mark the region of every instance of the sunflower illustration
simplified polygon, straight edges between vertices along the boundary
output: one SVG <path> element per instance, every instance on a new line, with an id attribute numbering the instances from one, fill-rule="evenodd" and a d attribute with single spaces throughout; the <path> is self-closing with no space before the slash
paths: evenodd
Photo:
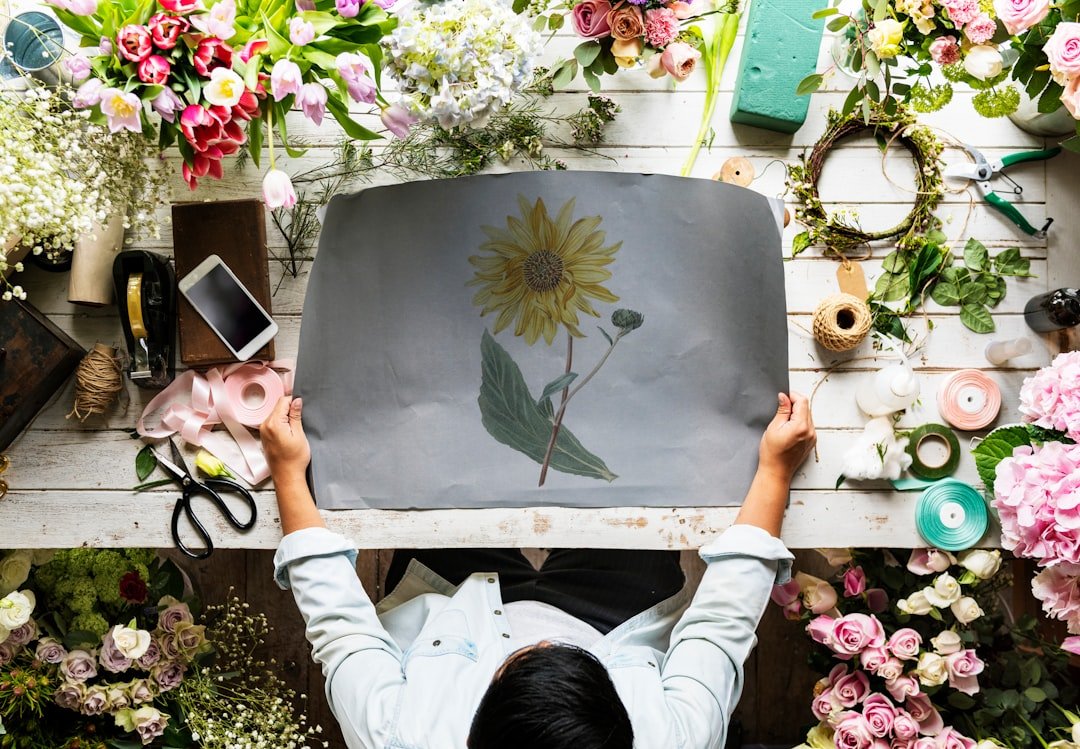
<path id="1" fill-rule="evenodd" d="M 518 195 L 521 217 L 508 216 L 506 228 L 483 226 L 489 239 L 479 247 L 486 254 L 470 256 L 468 261 L 477 271 L 468 285 L 481 287 L 472 302 L 482 309 L 481 316 L 497 312 L 493 333 L 497 334 L 514 322 L 514 335 L 523 337 L 530 347 L 541 335 L 550 346 L 561 324 L 574 338 L 584 336 L 579 329 L 579 313 L 599 317 L 590 300 L 614 303 L 619 298 L 602 285 L 613 274 L 606 269 L 621 246 L 621 241 L 605 246 L 605 232 L 598 230 L 602 217 L 592 216 L 573 220 L 574 199 L 565 202 L 554 221 L 549 215 L 543 200 L 538 198 L 533 205 L 524 196 Z"/>

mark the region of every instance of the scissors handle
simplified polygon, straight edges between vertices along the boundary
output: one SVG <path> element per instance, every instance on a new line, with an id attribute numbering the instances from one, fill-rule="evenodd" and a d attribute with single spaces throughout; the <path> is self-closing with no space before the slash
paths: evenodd
<path id="1" fill-rule="evenodd" d="M 1033 151 L 1020 152 L 1004 156 L 1001 160 L 1003 169 L 1019 163 L 1046 160 L 1052 158 L 1062 152 L 1062 147 L 1054 147 L 1049 149 Z"/>
<path id="2" fill-rule="evenodd" d="M 257 510 L 255 501 L 251 493 L 243 486 L 232 480 L 220 478 L 208 478 L 202 483 L 203 493 L 211 498 L 230 524 L 239 531 L 245 532 L 254 527 L 257 517 Z M 224 493 L 238 495 L 248 510 L 250 515 L 247 520 L 242 522 L 219 495 Z"/>
<path id="3" fill-rule="evenodd" d="M 211 478 L 202 483 L 189 480 L 185 482 L 182 495 L 175 505 L 172 520 L 172 532 L 174 540 L 179 550 L 186 555 L 195 559 L 206 559 L 212 554 L 214 547 L 209 533 L 194 512 L 190 503 L 193 497 L 202 496 L 210 501 L 233 527 L 242 532 L 250 530 L 255 524 L 257 517 L 257 511 L 254 499 L 249 491 L 238 483 L 225 479 L 215 479 Z M 203 549 L 202 551 L 193 550 L 182 541 L 179 530 L 179 522 L 182 514 L 186 514 Z M 221 493 L 238 494 L 248 508 L 251 514 L 247 520 L 241 521 L 221 497 Z"/>

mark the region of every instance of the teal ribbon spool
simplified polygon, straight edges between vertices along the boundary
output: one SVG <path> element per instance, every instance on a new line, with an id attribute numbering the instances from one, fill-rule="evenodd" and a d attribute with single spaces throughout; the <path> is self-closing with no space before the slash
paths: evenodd
<path id="1" fill-rule="evenodd" d="M 989 524 L 989 513 L 982 495 L 970 485 L 954 479 L 945 479 L 926 489 L 917 503 L 915 512 L 916 526 L 921 537 L 931 546 L 948 551 L 957 551 L 969 548 L 978 542 L 987 531 Z"/>

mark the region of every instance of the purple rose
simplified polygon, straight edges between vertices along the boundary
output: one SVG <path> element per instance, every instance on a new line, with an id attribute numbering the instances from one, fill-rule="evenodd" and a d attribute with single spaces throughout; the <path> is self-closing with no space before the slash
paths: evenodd
<path id="1" fill-rule="evenodd" d="M 71 651 L 60 660 L 60 672 L 67 680 L 80 683 L 87 681 L 97 675 L 96 661 L 92 653 L 79 649 Z"/>
<path id="2" fill-rule="evenodd" d="M 138 667 L 144 670 L 149 670 L 161 660 L 162 654 L 158 639 L 151 639 L 150 644 L 144 654 L 135 661 Z"/>
<path id="3" fill-rule="evenodd" d="M 160 657 L 169 660 L 178 660 L 181 656 L 181 652 L 175 638 L 168 632 L 160 631 L 154 633 L 152 639 L 152 646 L 156 644 L 160 653 Z"/>
<path id="4" fill-rule="evenodd" d="M 39 632 L 36 623 L 33 619 L 30 619 L 20 626 L 10 631 L 8 640 L 17 645 L 27 645 L 38 637 Z"/>
<path id="5" fill-rule="evenodd" d="M 36 658 L 46 663 L 55 664 L 60 663 L 67 654 L 67 651 L 60 642 L 50 637 L 46 637 L 39 640 L 35 654 Z"/>
<path id="6" fill-rule="evenodd" d="M 129 683 L 126 690 L 132 704 L 137 705 L 152 701 L 155 697 L 155 693 L 153 685 L 148 679 L 135 679 Z"/>
<path id="7" fill-rule="evenodd" d="M 597 39 L 609 36 L 611 31 L 609 16 L 613 8 L 608 0 L 585 0 L 572 7 L 572 23 L 575 31 L 580 37 L 588 39 Z"/>
<path id="8" fill-rule="evenodd" d="M 94 686 L 88 689 L 79 710 L 82 714 L 90 716 L 99 715 L 106 711 L 108 704 L 108 697 L 104 687 Z"/>
<path id="9" fill-rule="evenodd" d="M 135 730 L 145 746 L 163 734 L 170 717 L 147 705 L 135 711 L 132 716 Z"/>
<path id="10" fill-rule="evenodd" d="M 173 637 L 177 646 L 185 656 L 191 656 L 202 647 L 206 641 L 205 634 L 205 626 L 188 624 L 181 623 L 177 625 L 173 633 Z"/>
<path id="11" fill-rule="evenodd" d="M 172 599 L 170 603 L 159 613 L 158 626 L 163 630 L 170 633 L 174 631 L 177 624 L 183 622 L 190 624 L 194 624 L 194 619 L 187 604 Z M 161 599 L 165 602 L 170 599 Z"/>
<path id="12" fill-rule="evenodd" d="M 77 682 L 65 682 L 58 688 L 54 694 L 54 702 L 59 706 L 65 709 L 73 711 L 79 711 L 87 692 L 85 685 Z"/>
<path id="13" fill-rule="evenodd" d="M 0 666 L 3 666 L 11 662 L 23 646 L 15 643 L 9 638 L 0 644 Z"/>
<path id="14" fill-rule="evenodd" d="M 186 670 L 185 665 L 179 662 L 162 662 L 153 667 L 150 672 L 151 677 L 160 689 L 161 692 L 168 692 L 180 685 L 183 680 Z"/>
<path id="15" fill-rule="evenodd" d="M 104 669 L 113 673 L 120 673 L 125 671 L 132 666 L 132 660 L 124 655 L 117 646 L 113 638 L 113 630 L 106 633 L 102 639 L 102 645 L 98 655 L 99 662 Z"/>

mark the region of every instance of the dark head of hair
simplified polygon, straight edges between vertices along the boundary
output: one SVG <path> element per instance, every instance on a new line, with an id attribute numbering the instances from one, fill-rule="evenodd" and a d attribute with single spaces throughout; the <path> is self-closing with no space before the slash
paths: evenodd
<path id="1" fill-rule="evenodd" d="M 633 733 L 629 716 L 605 667 L 596 657 L 587 651 L 570 645 L 551 644 L 528 648 L 511 656 L 492 680 L 474 716 L 467 745 L 469 749 L 632 749 Z"/>

